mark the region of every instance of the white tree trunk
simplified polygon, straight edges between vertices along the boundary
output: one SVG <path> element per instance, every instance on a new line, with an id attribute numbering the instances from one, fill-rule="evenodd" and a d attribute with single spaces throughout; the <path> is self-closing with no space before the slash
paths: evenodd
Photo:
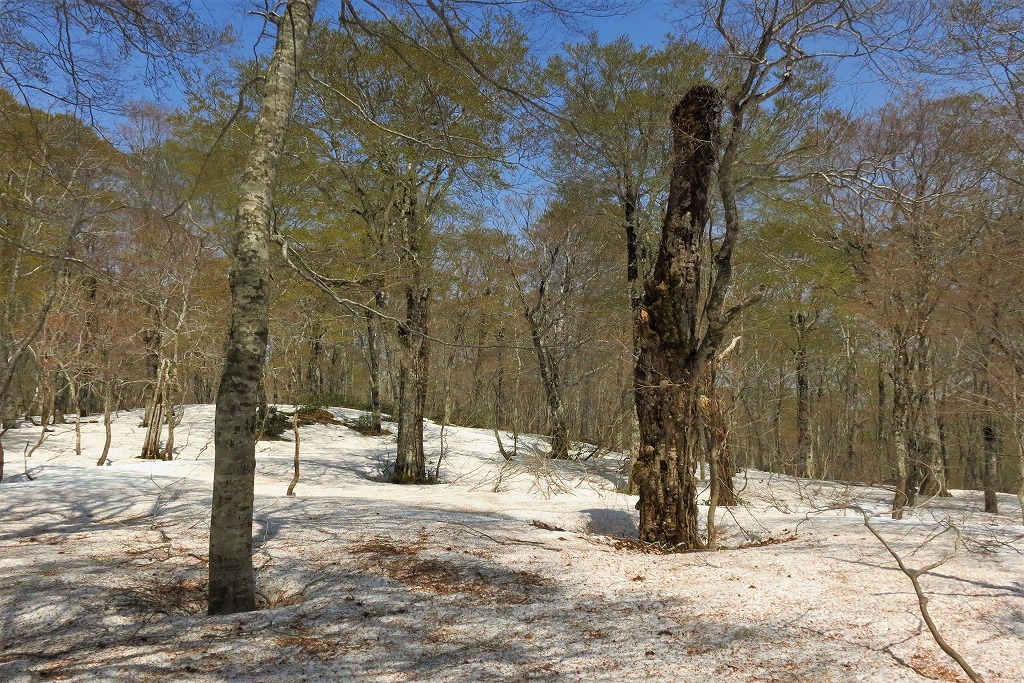
<path id="1" fill-rule="evenodd" d="M 252 551 L 252 529 L 258 396 L 267 351 L 269 307 L 269 219 L 284 140 L 294 101 L 299 65 L 316 7 L 316 0 L 289 0 L 281 17 L 277 20 L 278 32 L 273 56 L 267 71 L 256 129 L 244 172 L 244 180 L 236 216 L 230 280 L 232 303 L 225 362 L 216 404 L 215 459 L 210 544 L 209 614 L 229 614 L 256 609 Z"/>

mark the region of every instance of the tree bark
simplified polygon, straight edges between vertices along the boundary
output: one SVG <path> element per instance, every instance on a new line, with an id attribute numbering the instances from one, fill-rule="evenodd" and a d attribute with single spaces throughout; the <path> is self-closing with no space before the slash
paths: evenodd
<path id="1" fill-rule="evenodd" d="M 720 338 L 723 325 L 709 328 L 704 339 L 700 337 L 701 317 L 709 312 L 701 296 L 703 239 L 709 219 L 708 193 L 718 150 L 721 98 L 716 88 L 701 85 L 688 91 L 672 113 L 673 165 L 667 211 L 662 230 L 661 242 L 653 276 L 645 280 L 642 307 L 636 318 L 634 335 L 637 345 L 634 384 L 641 443 L 636 472 L 639 485 L 640 541 L 688 549 L 705 547 L 698 528 L 696 467 L 700 425 L 697 393 L 700 379 L 715 351 Z M 717 324 L 721 302 L 712 301 L 713 322 Z"/>
<path id="2" fill-rule="evenodd" d="M 895 341 L 894 367 L 892 381 L 893 386 L 892 397 L 892 424 L 891 431 L 895 452 L 896 483 L 892 511 L 892 519 L 902 519 L 905 507 L 913 507 L 916 501 L 917 487 L 910 470 L 908 425 L 909 411 L 909 360 L 906 347 L 906 341 L 897 330 Z"/>
<path id="3" fill-rule="evenodd" d="M 983 350 L 984 367 L 982 379 L 980 383 L 981 387 L 983 418 L 982 432 L 983 446 L 983 483 L 985 507 L 985 513 L 998 514 L 998 501 L 996 487 L 998 448 L 998 437 L 993 410 L 992 392 L 989 377 L 989 350 L 986 346 Z"/>
<path id="4" fill-rule="evenodd" d="M 232 301 L 225 361 L 216 403 L 215 458 L 210 543 L 210 571 L 208 612 L 212 615 L 250 611 L 256 608 L 252 550 L 252 529 L 258 396 L 267 351 L 269 306 L 269 219 L 287 127 L 293 106 L 300 61 L 316 7 L 316 0 L 290 0 L 277 22 L 278 33 L 273 54 L 267 73 L 254 138 L 248 155 L 235 222 L 230 279 Z"/>
<path id="5" fill-rule="evenodd" d="M 370 310 L 366 311 L 368 368 L 369 374 L 369 404 L 371 420 L 371 435 L 378 435 L 382 433 L 382 422 L 381 393 L 380 360 L 378 346 L 378 331 L 376 317 Z"/>
<path id="6" fill-rule="evenodd" d="M 160 359 L 151 406 L 147 413 L 147 430 L 140 458 L 149 459 L 161 459 L 163 455 L 160 445 L 160 435 L 165 421 L 166 413 L 167 375 L 169 370 L 169 359 Z"/>
<path id="7" fill-rule="evenodd" d="M 427 482 L 423 437 L 429 364 L 429 348 L 427 335 L 430 289 L 421 283 L 421 276 L 417 268 L 413 283 L 406 290 L 407 314 L 398 331 L 400 350 L 397 451 L 392 483 L 401 484 L 423 484 Z"/>
<path id="8" fill-rule="evenodd" d="M 924 473 L 920 491 L 921 495 L 946 497 L 950 497 L 946 482 L 946 471 L 941 452 L 936 403 L 934 395 L 934 349 L 929 337 L 923 335 L 919 336 L 920 399 L 920 415 L 923 423 L 920 453 L 920 458 Z"/>
<path id="9" fill-rule="evenodd" d="M 570 444 L 568 433 L 568 422 L 563 397 L 558 363 L 543 338 L 539 323 L 528 309 L 526 316 L 529 323 L 532 341 L 536 352 L 545 400 L 547 405 L 550 422 L 550 433 L 551 443 L 549 457 L 553 459 L 568 459 Z"/>
<path id="10" fill-rule="evenodd" d="M 996 493 L 996 478 L 998 449 L 997 433 L 992 415 L 986 415 L 983 430 L 983 450 L 984 456 L 983 479 L 985 512 L 998 515 L 998 501 Z"/>
<path id="11" fill-rule="evenodd" d="M 299 413 L 296 409 L 292 417 L 292 427 L 294 442 L 293 475 L 285 495 L 289 497 L 294 496 L 294 491 L 300 477 L 300 435 L 298 417 Z"/>
<path id="12" fill-rule="evenodd" d="M 806 336 L 809 329 L 806 313 L 800 312 L 790 314 L 790 322 L 796 332 L 796 346 L 794 352 L 797 392 L 797 428 L 798 456 L 799 460 L 798 471 L 799 476 L 807 478 L 814 478 L 815 472 L 810 425 L 809 390 L 809 385 Z"/>
<path id="13" fill-rule="evenodd" d="M 109 380 L 104 383 L 103 410 L 104 415 L 103 419 L 105 434 L 104 446 L 100 457 L 97 462 L 97 466 L 103 466 L 107 459 L 112 441 L 111 417 L 113 401 L 112 390 L 112 381 Z"/>

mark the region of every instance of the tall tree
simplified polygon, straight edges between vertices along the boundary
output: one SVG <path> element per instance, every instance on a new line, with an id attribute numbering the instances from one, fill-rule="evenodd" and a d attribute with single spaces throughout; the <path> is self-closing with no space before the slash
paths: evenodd
<path id="1" fill-rule="evenodd" d="M 389 22 L 351 22 L 336 30 L 324 27 L 316 31 L 310 48 L 316 53 L 303 121 L 310 130 L 320 172 L 314 182 L 317 192 L 331 199 L 332 207 L 319 211 L 307 227 L 305 243 L 318 246 L 322 256 L 337 247 L 330 240 L 343 232 L 361 234 L 362 260 L 345 262 L 345 273 L 318 267 L 310 258 L 302 271 L 350 311 L 380 316 L 393 339 L 397 358 L 397 443 L 393 482 L 419 484 L 427 482 L 423 435 L 430 371 L 430 310 L 434 297 L 434 266 L 438 226 L 456 210 L 453 196 L 499 185 L 498 171 L 507 137 L 506 93 L 464 69 L 466 59 L 513 84 L 520 77 L 524 54 L 523 35 L 513 23 L 487 24 L 470 40 L 454 29 L 450 35 L 440 22 L 397 19 Z M 387 300 L 396 301 L 402 311 L 380 310 Z M 367 326 L 376 346 L 377 320 Z M 364 301 L 354 301 L 357 291 Z"/>
<path id="2" fill-rule="evenodd" d="M 870 313 L 890 344 L 892 403 L 891 421 L 897 488 L 893 503 L 893 515 L 899 518 L 904 508 L 915 504 L 918 495 L 946 495 L 946 469 L 942 457 L 938 409 L 940 361 L 938 339 L 972 251 L 983 232 L 979 210 L 989 199 L 987 188 L 997 175 L 991 159 L 1002 156 L 1005 143 L 989 119 L 977 120 L 981 102 L 975 95 L 931 98 L 919 91 L 905 94 L 896 105 L 890 105 L 863 122 L 858 138 L 864 148 L 859 156 L 882 160 L 853 192 L 844 191 L 837 206 L 844 218 L 846 238 L 857 254 L 857 265 L 862 275 L 861 291 L 871 306 Z"/>
<path id="3" fill-rule="evenodd" d="M 267 349 L 269 306 L 269 224 L 277 176 L 299 76 L 299 66 L 316 7 L 316 0 L 289 0 L 281 15 L 271 15 L 278 31 L 275 46 L 265 77 L 258 121 L 247 161 L 235 223 L 230 280 L 232 303 L 225 362 L 217 398 L 215 436 L 216 449 L 210 541 L 210 574 L 208 608 L 210 614 L 228 614 L 256 609 L 252 551 L 252 525 L 254 498 L 255 448 L 258 426 L 259 391 Z"/>

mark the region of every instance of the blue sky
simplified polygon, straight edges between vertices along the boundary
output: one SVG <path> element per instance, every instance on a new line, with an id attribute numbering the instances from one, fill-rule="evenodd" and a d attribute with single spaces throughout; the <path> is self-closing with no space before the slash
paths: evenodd
<path id="1" fill-rule="evenodd" d="M 666 34 L 674 30 L 673 20 L 680 15 L 670 0 L 648 0 L 636 3 L 628 12 L 608 17 L 582 17 L 579 22 L 581 31 L 595 30 L 602 42 L 609 42 L 625 34 L 637 44 L 661 45 Z M 241 35 L 235 54 L 246 57 L 256 52 L 265 53 L 273 47 L 273 39 L 269 36 L 259 37 L 264 24 L 261 18 L 252 14 L 251 10 L 263 8 L 262 0 L 236 0 L 232 1 L 200 0 L 195 4 L 199 11 L 215 23 L 233 25 Z M 837 104 L 843 108 L 864 109 L 877 106 L 886 100 L 887 89 L 876 75 L 857 63 L 851 62 L 839 66 L 839 78 L 843 86 L 837 96 Z M 555 21 L 547 24 L 540 23 L 532 29 L 542 51 L 557 51 L 559 45 L 568 40 L 578 40 L 580 35 L 573 35 Z M 337 4 L 330 0 L 321 0 L 317 17 L 324 19 L 337 12 Z M 169 103 L 175 103 L 175 93 L 166 92 L 159 98 Z"/>
<path id="2" fill-rule="evenodd" d="M 573 33 L 556 21 L 537 21 L 530 29 L 541 54 L 557 52 L 563 42 L 580 40 L 587 31 L 596 31 L 602 42 L 609 42 L 622 35 L 628 36 L 637 44 L 661 45 L 667 33 L 676 28 L 672 22 L 680 15 L 670 0 L 650 0 L 636 3 L 629 11 L 611 17 L 579 17 L 577 32 Z M 264 20 L 252 11 L 265 8 L 263 0 L 193 0 L 193 6 L 201 18 L 218 27 L 232 26 L 240 36 L 230 53 L 219 60 L 225 66 L 230 56 L 243 60 L 257 54 L 265 54 L 273 48 L 273 35 L 260 35 L 266 27 Z M 840 68 L 842 87 L 837 96 L 837 104 L 842 107 L 861 110 L 882 104 L 886 95 L 876 75 L 849 63 Z M 180 84 L 165 82 L 153 87 L 138 85 L 129 98 L 138 101 L 155 101 L 169 107 L 184 106 L 185 98 Z M 336 0 L 321 0 L 318 15 L 319 19 L 328 19 L 339 10 Z M 130 64 L 123 75 L 126 85 L 134 80 L 133 66 L 142 73 L 141 59 Z M 109 112 L 99 112 L 99 122 L 110 121 Z"/>

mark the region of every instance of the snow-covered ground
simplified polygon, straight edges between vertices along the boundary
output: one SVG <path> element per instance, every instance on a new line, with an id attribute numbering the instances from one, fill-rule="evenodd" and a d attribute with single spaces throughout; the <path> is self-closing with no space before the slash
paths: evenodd
<path id="1" fill-rule="evenodd" d="M 34 482 L 24 477 L 23 446 L 38 437 L 38 427 L 13 430 L 3 437 L 8 460 L 0 494 L 0 681 L 510 681 L 894 681 L 966 680 L 928 634 L 910 584 L 849 504 L 883 512 L 891 494 L 885 490 L 797 480 L 755 472 L 736 478 L 743 507 L 718 511 L 725 551 L 670 555 L 647 552 L 617 537 L 636 535 L 635 498 L 615 492 L 621 461 L 608 455 L 579 463 L 550 463 L 537 456 L 539 443 L 527 441 L 517 462 L 505 463 L 488 431 L 448 427 L 440 485 L 407 487 L 384 484 L 380 475 L 394 451 L 394 436 L 364 437 L 344 426 L 312 425 L 301 428 L 302 475 L 294 499 L 284 496 L 291 475 L 293 443 L 286 441 L 259 443 L 255 531 L 259 589 L 264 608 L 255 613 L 213 618 L 204 615 L 209 507 L 213 465 L 212 406 L 190 406 L 178 433 L 174 462 L 138 460 L 144 433 L 138 411 L 117 415 L 109 466 L 94 466 L 102 445 L 102 424 L 83 424 L 83 455 L 75 456 L 73 427 L 59 427 L 27 463 Z M 1016 498 L 1001 495 L 999 517 L 984 514 L 979 494 L 959 491 L 900 522 L 879 515 L 873 522 L 914 568 L 950 554 L 950 559 L 922 579 L 934 618 L 946 638 L 989 682 L 1024 682 L 1024 531 Z M 440 427 L 430 424 L 429 453 L 439 452 Z M 333 410 L 338 417 L 355 417 L 354 411 Z"/>

